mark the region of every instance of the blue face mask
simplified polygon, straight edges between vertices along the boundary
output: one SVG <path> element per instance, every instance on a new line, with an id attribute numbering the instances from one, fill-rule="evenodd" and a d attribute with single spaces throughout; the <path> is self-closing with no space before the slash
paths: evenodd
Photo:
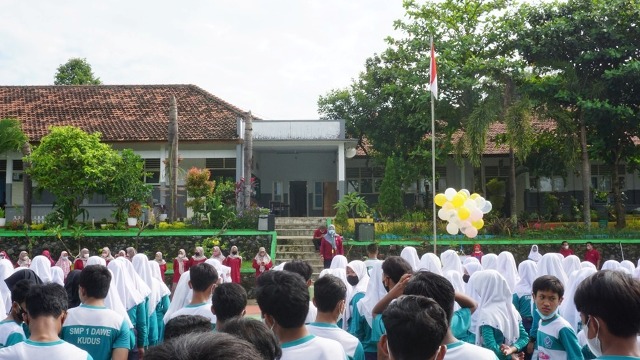
<path id="1" fill-rule="evenodd" d="M 328 234 L 332 236 L 336 235 L 335 234 L 335 230 L 331 229 L 332 230 L 328 230 Z"/>

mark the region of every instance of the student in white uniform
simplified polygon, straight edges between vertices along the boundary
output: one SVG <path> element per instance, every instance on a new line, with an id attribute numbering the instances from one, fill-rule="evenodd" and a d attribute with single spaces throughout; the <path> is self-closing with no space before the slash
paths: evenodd
<path id="1" fill-rule="evenodd" d="M 444 310 L 432 299 L 421 296 L 411 295 L 400 296 L 396 301 L 389 305 L 381 316 L 386 328 L 386 334 L 381 336 L 379 348 L 382 353 L 391 360 L 398 359 L 433 359 L 442 360 L 446 353 L 446 347 L 442 343 L 448 331 L 446 315 Z"/>
<path id="2" fill-rule="evenodd" d="M 305 261 L 296 259 L 286 263 L 283 267 L 283 270 L 293 272 L 298 274 L 303 277 L 305 281 L 308 288 L 313 284 L 311 277 L 313 273 L 313 270 L 310 264 Z M 307 315 L 305 319 L 305 325 L 314 321 L 317 315 L 317 308 L 310 300 L 309 305 L 309 309 Z"/>
<path id="3" fill-rule="evenodd" d="M 341 345 L 336 341 L 315 336 L 309 333 L 303 322 L 308 312 L 310 296 L 304 279 L 298 274 L 288 271 L 269 271 L 257 278 L 256 297 L 265 323 L 277 336 L 282 348 L 282 360 L 334 360 L 346 359 L 346 355 Z"/>
<path id="4" fill-rule="evenodd" d="M 411 279 L 407 284 L 404 290 L 404 295 L 419 295 L 431 298 L 437 302 L 445 312 L 448 321 L 449 327 L 442 343 L 447 349 L 444 360 L 462 360 L 466 359 L 489 360 L 497 360 L 496 355 L 491 351 L 475 345 L 470 344 L 457 338 L 456 333 L 467 333 L 470 325 L 470 317 L 472 313 L 477 305 L 470 297 L 462 294 L 456 293 L 451 283 L 444 277 L 431 272 L 423 271 L 413 275 Z M 453 312 L 453 304 L 458 301 L 465 312 Z"/>
<path id="5" fill-rule="evenodd" d="M 31 335 L 28 339 L 12 346 L 0 349 L 0 359 L 14 360 L 29 359 L 63 360 L 76 359 L 94 359 L 85 351 L 64 341 L 58 337 L 65 319 L 68 305 L 66 292 L 63 287 L 55 283 L 51 283 L 43 285 L 32 285 L 27 295 L 26 302 L 26 309 L 27 315 L 25 319 L 28 324 Z"/>
<path id="6" fill-rule="evenodd" d="M 382 261 L 378 259 L 379 251 L 378 246 L 376 243 L 372 243 L 368 245 L 367 246 L 367 258 L 364 262 L 367 269 L 368 274 L 370 275 L 370 271 L 373 267 L 375 263 L 376 264 L 383 262 Z"/>
<path id="7" fill-rule="evenodd" d="M 11 297 L 12 303 L 11 310 L 7 318 L 0 322 L 0 348 L 7 347 L 16 344 L 25 340 L 26 338 L 23 328 L 23 314 L 25 313 L 26 303 L 25 303 L 27 294 L 32 283 L 28 280 L 21 280 L 16 284 L 11 292 Z"/>
<path id="8" fill-rule="evenodd" d="M 67 316 L 62 328 L 62 339 L 88 352 L 96 360 L 126 360 L 130 349 L 130 333 L 129 324 L 126 320 L 126 313 L 118 313 L 106 307 L 104 300 L 108 292 L 112 276 L 110 271 L 105 266 L 99 265 L 88 265 L 81 271 L 79 283 L 79 292 L 82 305 L 68 310 Z"/>
<path id="9" fill-rule="evenodd" d="M 215 329 L 217 318 L 211 311 L 211 296 L 217 285 L 219 279 L 216 269 L 212 266 L 205 263 L 201 263 L 190 268 L 189 271 L 190 274 L 189 287 L 193 289 L 193 295 L 190 303 L 170 316 L 167 321 L 177 316 L 184 315 L 200 315 L 210 319 L 212 329 Z"/>
<path id="10" fill-rule="evenodd" d="M 314 287 L 314 295 L 313 302 L 319 310 L 315 321 L 307 325 L 307 329 L 311 334 L 325 338 L 336 340 L 343 346 L 349 360 L 364 360 L 364 351 L 361 343 L 357 338 L 337 326 L 338 317 L 342 314 L 346 305 L 346 287 L 340 278 L 332 275 L 326 275 L 316 281 Z"/>
<path id="11" fill-rule="evenodd" d="M 212 295 L 212 299 L 211 312 L 215 315 L 217 320 L 216 327 L 217 331 L 222 331 L 225 322 L 231 319 L 244 316 L 247 303 L 247 292 L 240 284 L 231 282 L 218 285 Z"/>
<path id="12" fill-rule="evenodd" d="M 605 271 L 598 272 L 582 281 L 576 291 L 574 298 L 577 310 L 580 312 L 583 326 L 589 348 L 598 359 L 640 359 L 640 348 L 637 337 L 640 332 L 640 281 L 629 275 L 616 271 Z"/>

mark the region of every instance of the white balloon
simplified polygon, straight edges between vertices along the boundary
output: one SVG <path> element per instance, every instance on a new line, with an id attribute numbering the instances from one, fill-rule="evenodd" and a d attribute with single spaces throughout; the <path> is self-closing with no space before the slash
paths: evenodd
<path id="1" fill-rule="evenodd" d="M 461 189 L 460 191 L 464 192 L 468 198 L 469 196 L 470 198 L 471 193 L 466 189 Z"/>
<path id="2" fill-rule="evenodd" d="M 452 235 L 454 235 L 458 234 L 459 229 L 457 225 L 453 223 L 449 223 L 446 228 L 447 232 Z"/>
<path id="3" fill-rule="evenodd" d="M 475 238 L 478 234 L 478 230 L 475 227 L 471 226 L 467 228 L 466 229 L 464 233 L 467 237 L 471 238 Z"/>
<path id="4" fill-rule="evenodd" d="M 442 207 L 442 209 L 450 210 L 454 210 L 455 208 L 451 202 L 449 201 L 447 201 Z"/>
<path id="5" fill-rule="evenodd" d="M 469 228 L 469 227 L 473 227 L 471 223 L 470 222 L 465 220 L 464 222 L 463 220 L 459 226 L 460 229 L 463 233 L 467 231 L 465 230 Z"/>
<path id="6" fill-rule="evenodd" d="M 444 193 L 448 201 L 451 201 L 453 198 L 457 193 L 455 189 L 451 188 L 447 188 Z"/>
<path id="7" fill-rule="evenodd" d="M 482 209 L 484 206 L 486 201 L 483 197 L 479 197 L 475 199 L 475 200 L 477 207 L 477 208 Z"/>
<path id="8" fill-rule="evenodd" d="M 485 214 L 491 211 L 492 209 L 492 205 L 490 201 L 486 201 L 484 205 L 481 210 Z"/>
<path id="9" fill-rule="evenodd" d="M 438 217 L 442 220 L 448 220 L 449 211 L 443 208 L 442 208 L 438 210 Z"/>
<path id="10" fill-rule="evenodd" d="M 475 200 L 469 199 L 467 199 L 464 204 L 470 211 L 477 208 L 477 202 L 476 204 Z"/>
<path id="11" fill-rule="evenodd" d="M 469 219 L 471 222 L 476 221 L 482 218 L 483 218 L 483 214 L 481 210 L 476 208 L 474 208 L 470 213 Z"/>

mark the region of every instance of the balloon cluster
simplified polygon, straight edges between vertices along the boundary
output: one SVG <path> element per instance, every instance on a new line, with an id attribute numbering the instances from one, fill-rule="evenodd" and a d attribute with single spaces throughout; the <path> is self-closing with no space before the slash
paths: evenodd
<path id="1" fill-rule="evenodd" d="M 455 235 L 461 232 L 470 238 L 475 238 L 478 234 L 478 230 L 484 226 L 483 215 L 491 211 L 492 207 L 491 202 L 486 200 L 480 195 L 476 193 L 471 194 L 468 190 L 464 189 L 457 191 L 453 188 L 449 188 L 443 193 L 437 194 L 434 199 L 435 204 L 442 208 L 437 212 L 440 219 L 448 222 L 446 229 L 449 234 Z"/>

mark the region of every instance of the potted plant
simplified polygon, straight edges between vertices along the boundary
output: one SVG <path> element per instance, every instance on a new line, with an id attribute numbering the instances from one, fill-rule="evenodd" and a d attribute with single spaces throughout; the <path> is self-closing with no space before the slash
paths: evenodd
<path id="1" fill-rule="evenodd" d="M 128 219 L 127 218 L 128 226 L 131 227 L 135 227 L 137 224 L 138 219 L 142 214 L 142 207 L 140 203 L 138 202 L 131 202 L 129 206 Z"/>
<path id="2" fill-rule="evenodd" d="M 2 229 L 5 225 L 6 224 L 5 211 L 3 208 L 0 208 L 0 226 Z"/>

